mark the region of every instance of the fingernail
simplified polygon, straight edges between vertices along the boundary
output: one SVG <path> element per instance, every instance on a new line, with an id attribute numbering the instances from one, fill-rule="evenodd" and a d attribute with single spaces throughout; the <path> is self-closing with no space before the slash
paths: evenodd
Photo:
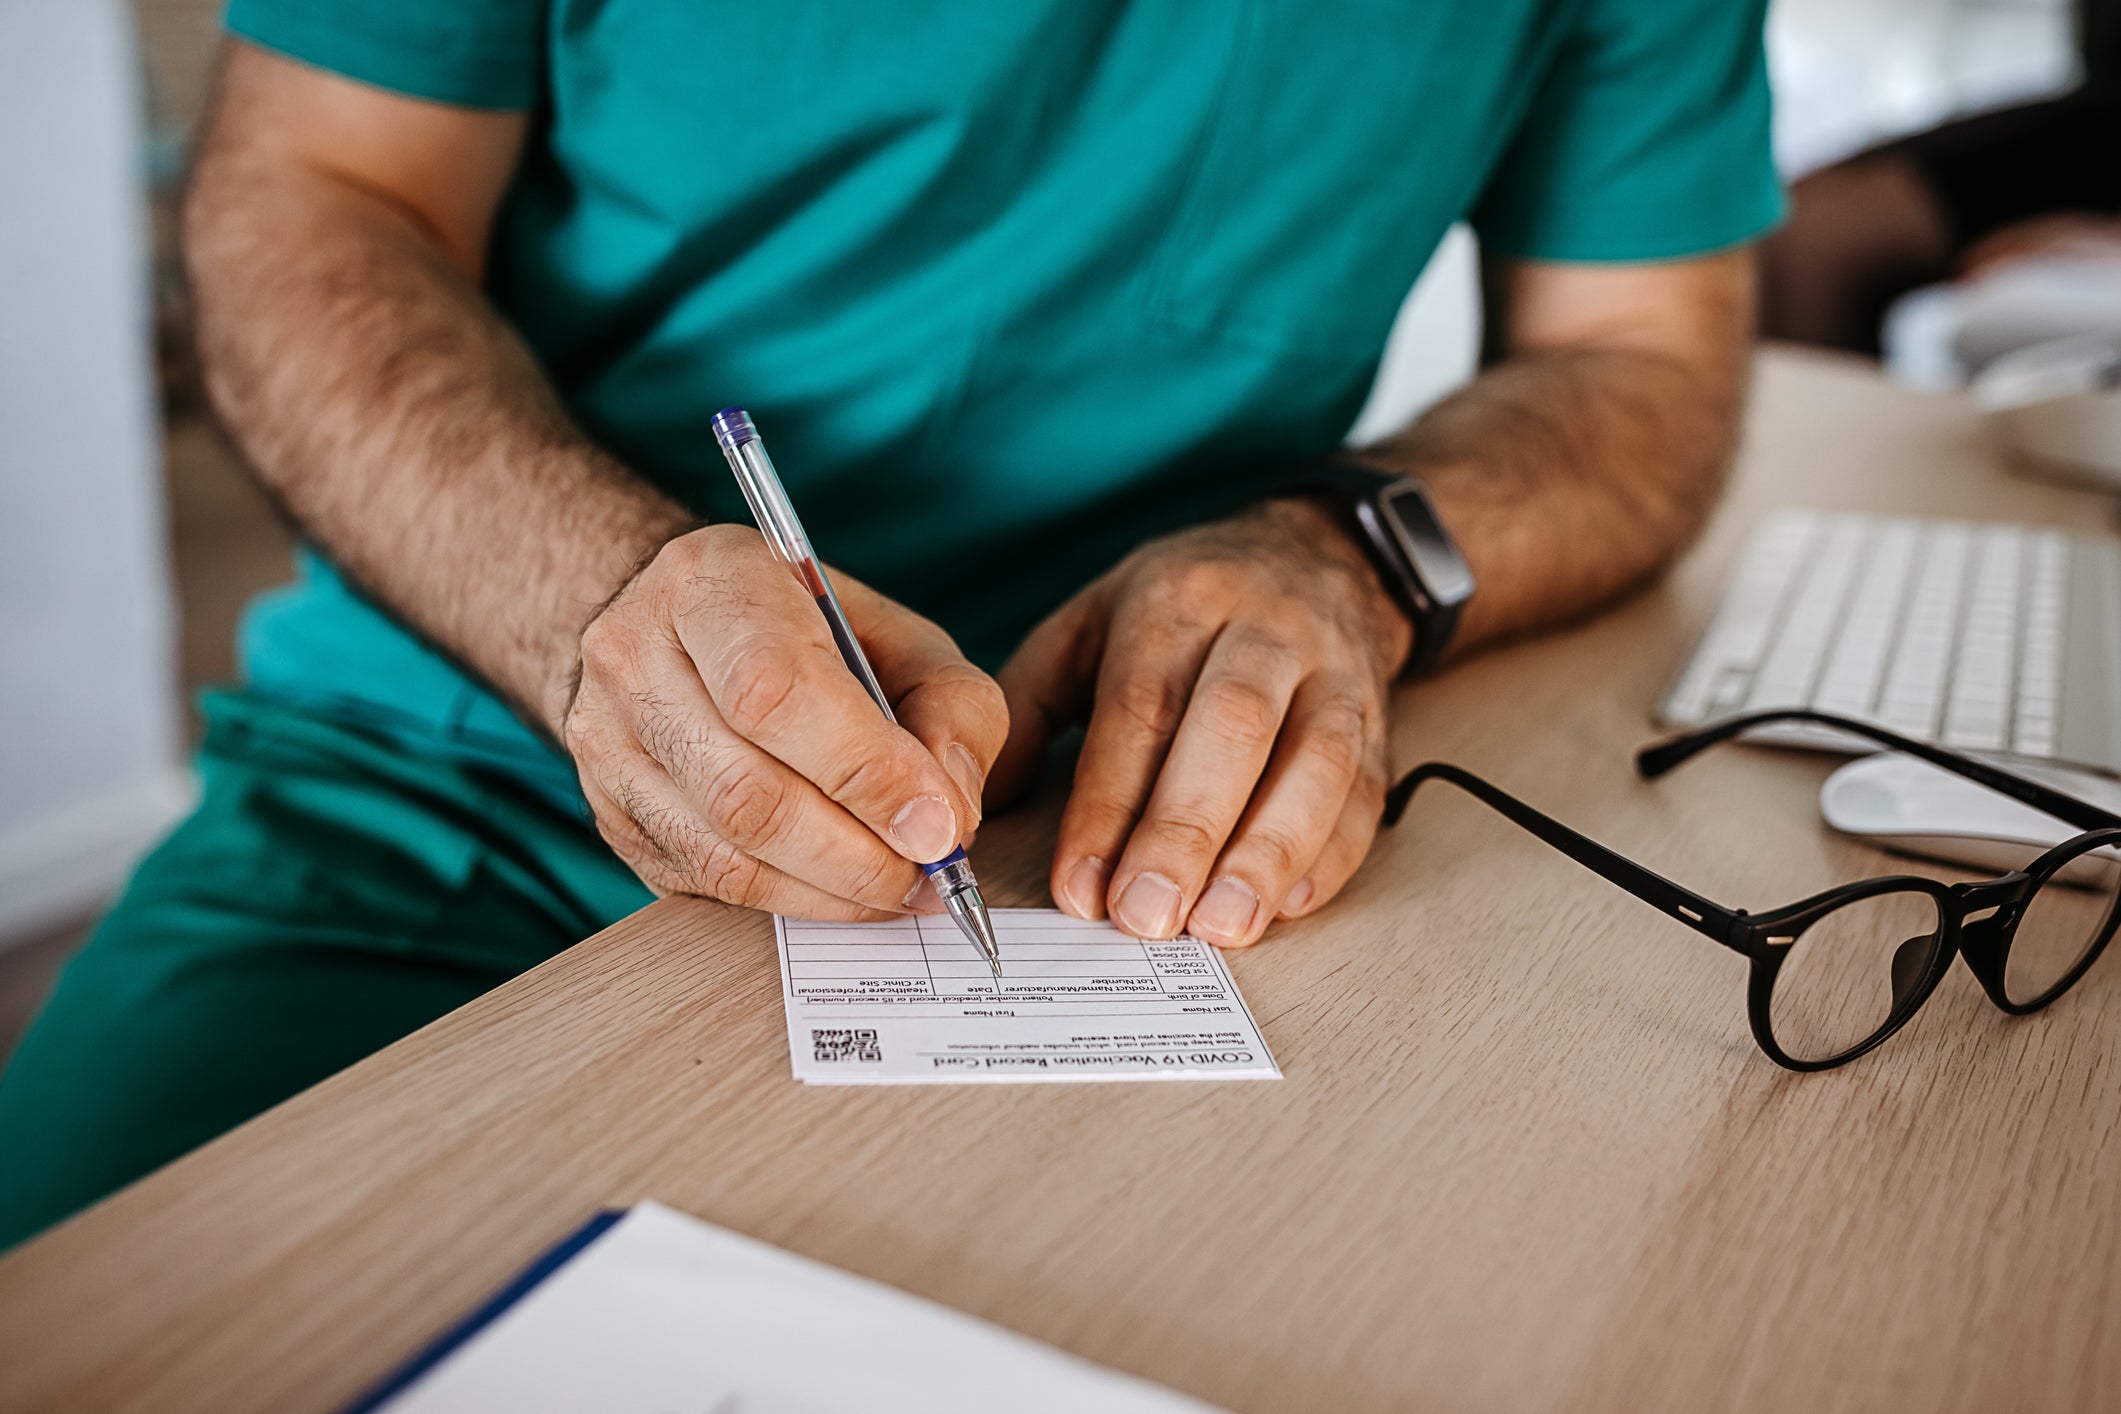
<path id="1" fill-rule="evenodd" d="M 953 811 L 942 798 L 930 795 L 917 797 L 903 808 L 891 821 L 890 832 L 902 851 L 918 862 L 934 862 L 948 855 L 957 844 L 957 825 Z"/>
<path id="2" fill-rule="evenodd" d="M 1240 879 L 1226 876 L 1216 880 L 1196 905 L 1190 919 L 1189 931 L 1211 942 L 1230 943 L 1242 942 L 1249 936 L 1258 908 L 1259 900 L 1256 891 Z"/>
<path id="3" fill-rule="evenodd" d="M 946 767 L 965 796 L 973 812 L 972 824 L 975 828 L 982 817 L 982 802 L 983 776 L 977 761 L 968 748 L 960 743 L 952 743 L 944 753 Z"/>
<path id="4" fill-rule="evenodd" d="M 1106 864 L 1100 857 L 1085 857 L 1070 871 L 1063 885 L 1064 902 L 1078 917 L 1094 920 L 1102 917 L 1107 875 Z"/>
<path id="5" fill-rule="evenodd" d="M 1301 880 L 1289 893 L 1283 905 L 1283 913 L 1290 915 L 1299 914 L 1309 905 L 1315 892 L 1314 886 L 1309 877 Z"/>
<path id="6" fill-rule="evenodd" d="M 942 904 L 929 878 L 925 875 L 908 892 L 903 901 L 903 906 L 910 911 L 922 913 L 933 913 L 942 911 Z"/>
<path id="7" fill-rule="evenodd" d="M 1182 894 L 1173 882 L 1157 873 L 1142 873 L 1126 887 L 1114 910 L 1115 918 L 1126 931 L 1138 937 L 1159 939 L 1171 937 L 1176 933 Z"/>

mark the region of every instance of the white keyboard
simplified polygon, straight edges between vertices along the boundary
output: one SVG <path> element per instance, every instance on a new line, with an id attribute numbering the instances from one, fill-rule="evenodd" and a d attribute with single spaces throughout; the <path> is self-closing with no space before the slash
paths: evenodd
<path id="1" fill-rule="evenodd" d="M 2079 712 L 2091 706 L 2064 684 L 2072 600 L 2087 586 L 2109 583 L 2114 552 L 2102 542 L 2028 526 L 1816 512 L 1782 512 L 1769 519 L 1750 542 L 1717 616 L 1664 702 L 1659 716 L 1672 725 L 1692 726 L 1738 713 L 1776 707 L 1805 707 L 1873 721 L 1909 736 L 1961 749 L 2047 757 L 2060 755 L 2066 697 Z M 1775 733 L 1792 744 L 1858 746 L 1846 733 L 1837 742 L 1813 729 Z"/>

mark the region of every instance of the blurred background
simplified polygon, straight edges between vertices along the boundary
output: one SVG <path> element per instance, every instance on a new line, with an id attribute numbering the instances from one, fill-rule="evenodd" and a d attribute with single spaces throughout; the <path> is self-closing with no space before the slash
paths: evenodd
<path id="1" fill-rule="evenodd" d="M 288 577 L 289 536 L 213 428 L 198 387 L 174 236 L 177 192 L 208 89 L 218 38 L 219 0 L 5 0 L 0 5 L 0 1056 L 136 855 L 187 807 L 192 692 L 232 673 L 232 635 L 241 606 L 255 591 Z M 1961 115 L 2060 94 L 2079 82 L 2082 67 L 2070 0 L 1773 0 L 1769 25 L 1778 164 L 1793 181 L 1885 141 Z M 1468 375 L 1476 342 L 1473 242 L 1462 230 L 1448 240 L 1403 311 L 1371 401 L 1351 435 L 1356 441 L 1389 430 Z M 1940 299 L 1911 295 L 1867 333 L 1897 377 L 1947 389 L 1975 374 L 1963 291 L 1946 287 Z M 2088 300 L 2069 277 L 2060 302 L 2082 316 Z M 2121 164 L 2113 145 L 2076 160 Z"/>

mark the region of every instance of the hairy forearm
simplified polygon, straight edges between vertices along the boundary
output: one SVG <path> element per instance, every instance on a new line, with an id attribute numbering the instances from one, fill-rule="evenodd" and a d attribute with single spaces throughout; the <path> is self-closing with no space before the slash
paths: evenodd
<path id="1" fill-rule="evenodd" d="M 1555 350 L 1509 358 L 1427 413 L 1404 433 L 1359 454 L 1366 462 L 1419 476 L 1462 549 L 1479 586 L 1461 621 L 1455 651 L 1582 614 L 1617 597 L 1664 569 L 1698 531 L 1721 490 L 1739 422 L 1745 385 L 1742 351 L 1735 343 L 1726 356 L 1691 360 L 1621 346 Z"/>
<path id="2" fill-rule="evenodd" d="M 575 678 L 580 632 L 602 602 L 659 546 L 695 523 L 684 510 L 598 450 L 571 424 L 526 348 L 418 220 L 388 200 L 328 174 L 209 151 L 195 177 L 185 225 L 207 385 L 214 404 L 252 467 L 306 533 L 382 604 L 499 689 L 534 724 L 555 735 Z"/>

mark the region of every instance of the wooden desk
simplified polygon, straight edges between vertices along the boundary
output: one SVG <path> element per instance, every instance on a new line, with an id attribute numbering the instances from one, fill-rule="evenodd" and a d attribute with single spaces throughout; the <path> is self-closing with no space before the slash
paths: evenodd
<path id="1" fill-rule="evenodd" d="M 770 929 L 762 917 L 699 901 L 660 903 L 137 1185 L 0 1264 L 0 1408 L 117 1411 L 328 1411 L 415 1348 L 594 1208 L 649 1198 L 1241 1410 L 2065 1410 L 2121 1405 L 2121 966 L 2109 962 L 2047 1016 L 2016 1023 L 1991 1010 L 1959 969 L 1910 1028 L 1869 1060 L 1825 1076 L 1787 1075 L 1756 1054 L 1743 1021 L 1744 965 L 1450 792 L 1437 791 L 1383 841 L 1342 902 L 1233 962 L 1287 1076 L 1283 1083 L 812 1091 L 790 1081 Z M 1656 786 L 1632 778 L 1628 750 L 1652 734 L 1646 710 L 1713 607 L 1735 545 L 1763 507 L 1783 503 L 1934 509 L 2092 525 L 2108 513 L 2093 497 L 2000 476 L 1970 417 L 1953 405 L 1888 388 L 1856 364 L 1769 354 L 1738 487 L 1708 540 L 1669 584 L 1592 625 L 1484 658 L 1401 699 L 1397 754 L 1461 761 L 1720 900 L 1759 907 L 1891 865 L 1822 828 L 1814 799 L 1829 762 L 1742 747 L 1713 754 Z M 984 830 L 981 872 L 998 904 L 1042 903 L 1051 807 Z"/>

